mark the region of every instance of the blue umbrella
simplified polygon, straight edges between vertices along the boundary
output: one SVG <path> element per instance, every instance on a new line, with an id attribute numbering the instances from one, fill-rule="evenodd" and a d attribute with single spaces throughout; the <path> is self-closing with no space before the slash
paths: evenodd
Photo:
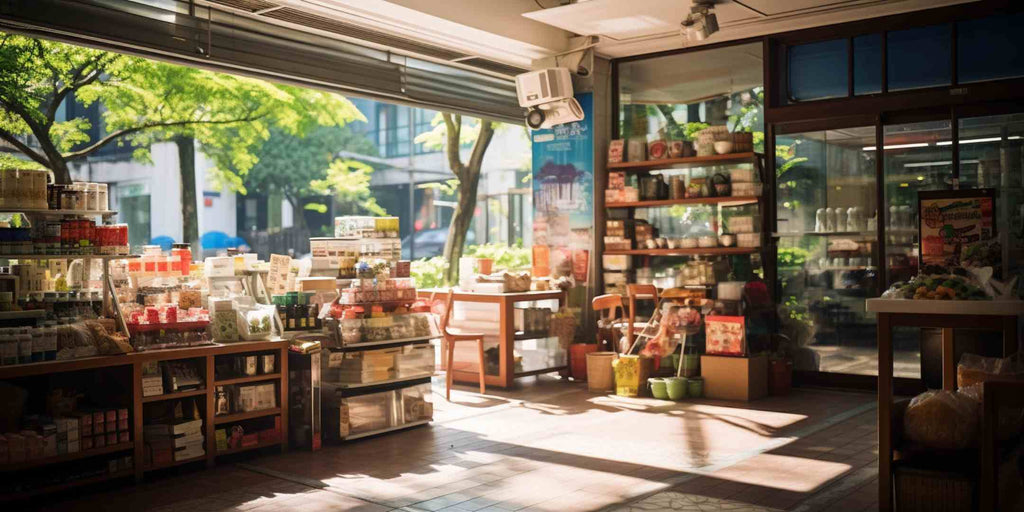
<path id="1" fill-rule="evenodd" d="M 151 239 L 150 244 L 155 245 L 159 245 L 163 251 L 167 251 L 171 250 L 174 239 L 168 236 L 159 236 Z"/>
<path id="2" fill-rule="evenodd" d="M 203 234 L 200 239 L 201 248 L 210 250 L 225 249 L 233 246 L 229 243 L 231 239 L 226 233 L 218 231 L 211 231 Z"/>

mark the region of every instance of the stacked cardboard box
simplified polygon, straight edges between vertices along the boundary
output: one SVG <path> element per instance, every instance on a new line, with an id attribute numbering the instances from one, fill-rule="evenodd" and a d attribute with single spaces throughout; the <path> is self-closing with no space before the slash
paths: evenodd
<path id="1" fill-rule="evenodd" d="M 205 455 L 205 437 L 203 433 L 203 419 L 197 419 L 144 425 L 143 430 L 147 454 L 147 464 L 152 466 L 199 457 Z"/>

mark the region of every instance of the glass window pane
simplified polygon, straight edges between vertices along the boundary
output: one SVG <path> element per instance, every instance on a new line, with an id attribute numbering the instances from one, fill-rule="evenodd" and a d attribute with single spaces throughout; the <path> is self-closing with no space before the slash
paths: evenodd
<path id="1" fill-rule="evenodd" d="M 872 375 L 877 373 L 875 317 L 865 311 L 865 298 L 878 296 L 877 267 L 877 235 L 870 223 L 876 209 L 875 153 L 863 149 L 873 145 L 875 128 L 869 126 L 834 130 L 810 132 L 776 137 L 776 196 L 778 244 L 777 252 L 779 311 L 782 333 L 789 336 L 795 349 L 794 364 L 797 370 Z"/>
<path id="2" fill-rule="evenodd" d="M 660 138 L 693 142 L 695 132 L 709 125 L 727 126 L 731 132 L 753 132 L 754 151 L 763 150 L 763 72 L 762 47 L 760 43 L 755 43 L 621 63 L 619 67 L 620 136 L 624 139 L 638 139 L 643 143 Z M 643 155 L 625 156 L 631 160 L 644 160 Z"/>
<path id="3" fill-rule="evenodd" d="M 1006 260 L 994 271 L 1005 280 L 1018 276 L 1024 281 L 1024 240 L 1021 228 L 1024 223 L 1024 152 L 1024 112 L 1005 115 L 965 118 L 959 121 L 960 182 L 962 188 L 997 188 L 996 211 L 996 232 L 1005 248 L 1002 252 Z"/>
<path id="4" fill-rule="evenodd" d="M 854 62 L 854 94 L 859 95 L 879 93 L 882 91 L 881 75 L 882 67 L 882 42 L 880 34 L 871 34 L 853 38 Z"/>
<path id="5" fill-rule="evenodd" d="M 894 91 L 945 85 L 951 84 L 951 27 L 947 25 L 938 25 L 890 32 L 887 35 L 887 79 L 889 91 Z"/>
<path id="6" fill-rule="evenodd" d="M 1024 76 L 1024 35 L 1021 30 L 1024 26 L 1024 12 L 1020 12 L 967 21 L 958 22 L 957 33 L 957 64 L 958 82 L 964 83 Z"/>
<path id="7" fill-rule="evenodd" d="M 788 49 L 788 93 L 790 101 L 803 101 L 848 96 L 848 50 L 846 38 L 793 46 Z"/>

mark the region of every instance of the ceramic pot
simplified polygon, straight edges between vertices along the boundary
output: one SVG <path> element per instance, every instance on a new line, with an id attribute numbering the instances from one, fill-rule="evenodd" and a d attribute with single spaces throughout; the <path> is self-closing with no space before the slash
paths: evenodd
<path id="1" fill-rule="evenodd" d="M 686 395 L 690 398 L 701 398 L 703 395 L 703 379 L 700 377 L 692 377 L 687 379 L 687 390 Z"/>
<path id="2" fill-rule="evenodd" d="M 700 358 L 699 354 L 685 354 L 682 361 L 683 367 L 683 376 L 690 377 L 699 375 Z"/>
<path id="3" fill-rule="evenodd" d="M 680 400 L 686 397 L 687 382 L 687 378 L 672 377 L 664 379 L 664 385 L 665 383 L 668 398 L 672 400 Z"/>
<path id="4" fill-rule="evenodd" d="M 665 399 L 669 398 L 667 391 L 666 380 L 661 378 L 649 378 L 648 383 L 653 397 L 659 399 Z"/>
<path id="5" fill-rule="evenodd" d="M 574 380 L 582 381 L 587 379 L 587 353 L 597 352 L 598 344 L 581 344 L 573 344 L 569 346 L 570 368 L 570 374 Z"/>

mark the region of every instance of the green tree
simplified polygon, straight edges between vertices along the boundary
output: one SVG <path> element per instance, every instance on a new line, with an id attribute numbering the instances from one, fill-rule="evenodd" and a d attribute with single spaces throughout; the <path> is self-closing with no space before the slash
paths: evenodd
<path id="1" fill-rule="evenodd" d="M 445 279 L 452 284 L 458 280 L 459 271 L 457 262 L 462 255 L 467 233 L 474 215 L 477 201 L 477 192 L 484 155 L 494 135 L 496 123 L 483 119 L 469 120 L 464 124 L 461 114 L 439 113 L 432 122 L 433 129 L 418 135 L 414 141 L 432 149 L 444 149 L 448 162 L 449 169 L 455 176 L 456 203 L 444 248 L 443 257 L 449 264 L 446 270 Z M 472 144 L 468 161 L 464 162 L 460 153 L 461 146 Z"/>
<path id="2" fill-rule="evenodd" d="M 383 213 L 379 208 L 368 207 L 369 193 L 369 174 L 373 171 L 372 167 L 365 168 L 365 181 L 362 174 L 342 171 L 356 168 L 363 169 L 356 164 L 344 161 L 337 162 L 336 154 L 341 150 L 376 156 L 376 147 L 364 135 L 353 132 L 346 126 L 318 126 L 301 137 L 276 126 L 272 126 L 268 140 L 252 153 L 257 162 L 246 172 L 234 171 L 242 180 L 242 185 L 246 191 L 268 195 L 279 193 L 287 200 L 295 213 L 296 226 L 303 230 L 307 228 L 302 210 L 307 209 L 324 212 L 328 207 L 324 204 L 305 200 L 311 196 L 336 195 L 338 200 L 345 206 L 351 203 L 357 207 L 346 213 Z M 338 179 L 331 179 L 336 174 Z"/>
<path id="3" fill-rule="evenodd" d="M 251 78 L 229 75 L 0 32 L 0 107 L 0 137 L 33 161 L 53 171 L 56 183 L 71 182 L 69 163 L 86 158 L 112 143 L 135 146 L 134 158 L 141 161 L 150 161 L 149 146 L 156 141 L 171 140 L 178 145 L 185 241 L 198 242 L 195 188 L 195 142 L 214 159 L 213 182 L 244 193 L 243 177 L 257 161 L 254 152 L 268 139 L 272 125 L 298 136 L 319 125 L 339 126 L 364 117 L 348 100 L 335 94 L 275 84 Z M 94 141 L 89 137 L 90 122 L 83 118 L 59 119 L 60 106 L 70 98 L 86 106 L 99 102 L 104 108 L 102 121 L 105 135 Z M 37 147 L 24 142 L 26 136 L 34 137 Z"/>

